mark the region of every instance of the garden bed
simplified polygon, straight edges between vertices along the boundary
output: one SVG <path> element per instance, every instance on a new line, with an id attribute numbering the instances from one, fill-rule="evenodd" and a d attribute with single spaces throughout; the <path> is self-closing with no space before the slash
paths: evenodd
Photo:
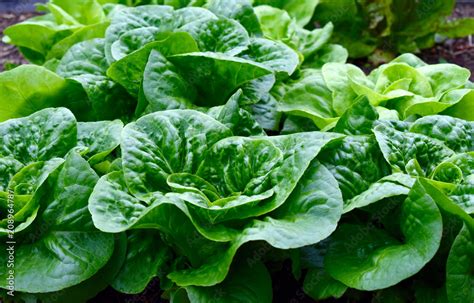
<path id="1" fill-rule="evenodd" d="M 471 223 L 467 210 L 450 207 L 460 188 L 472 180 L 471 153 L 473 140 L 464 140 L 472 131 L 472 116 L 466 103 L 471 92 L 468 70 L 451 65 L 427 66 L 410 53 L 397 59 L 409 64 L 391 63 L 380 73 L 368 77 L 356 67 L 336 62 L 345 56 L 335 52 L 335 61 L 311 61 L 321 57 L 313 51 L 284 44 L 290 39 L 251 38 L 238 22 L 222 20 L 208 11 L 213 18 L 204 20 L 207 27 L 222 23 L 244 44 L 225 45 L 221 53 L 206 41 L 221 41 L 222 36 L 206 31 L 195 37 L 177 28 L 166 39 L 154 41 L 154 48 L 120 48 L 126 37 L 142 38 L 143 32 L 134 30 L 115 36 L 114 30 L 107 30 L 108 38 L 77 43 L 65 54 L 43 60 L 50 69 L 37 66 L 23 66 L 3 74 L 3 103 L 0 120 L 23 126 L 8 128 L 2 146 L 19 138 L 12 146 L 23 146 L 22 140 L 53 122 L 60 133 L 54 142 L 66 142 L 53 153 L 41 156 L 62 160 L 51 171 L 37 196 L 48 201 L 31 217 L 39 224 L 48 223 L 46 230 L 30 241 L 35 245 L 57 230 L 84 235 L 84 242 L 74 246 L 86 251 L 100 241 L 104 249 L 94 251 L 87 270 L 73 268 L 83 276 L 64 275 L 65 284 L 56 289 L 57 280 L 18 279 L 21 292 L 43 293 L 47 297 L 65 297 L 87 287 L 98 289 L 82 292 L 90 298 L 108 285 L 112 285 L 88 302 L 161 302 L 166 295 L 181 297 L 184 289 L 193 302 L 211 302 L 241 291 L 245 302 L 247 288 L 252 302 L 270 302 L 273 290 L 273 302 L 314 302 L 305 292 L 314 298 L 325 290 L 318 289 L 323 277 L 334 293 L 317 298 L 340 297 L 345 292 L 344 299 L 317 302 L 384 302 L 383 295 L 402 295 L 413 286 L 409 298 L 445 287 L 450 297 L 459 289 L 453 268 L 463 260 L 462 242 L 447 243 L 453 252 L 437 250 L 441 240 L 454 241 L 455 235 L 462 240 L 467 231 L 439 214 L 440 209 Z M 452 62 L 474 71 L 474 56 L 472 38 L 448 40 L 418 55 L 428 63 Z M 15 47 L 0 43 L 0 71 L 27 63 Z M 168 203 L 143 203 L 143 188 L 169 200 L 193 211 L 181 213 L 181 207 L 157 217 Z M 406 268 L 389 261 L 415 243 L 427 249 Z M 27 10 L 0 12 L 0 31 L 35 14 Z M 133 9 L 124 24 L 112 21 L 109 29 L 128 28 L 128 20 L 155 18 L 157 13 L 146 6 L 143 10 Z M 362 261 L 380 258 L 388 274 L 366 279 Z M 56 220 L 55 206 L 62 209 L 71 202 L 83 223 Z M 27 165 L 39 160 L 30 152 L 43 143 L 32 136 L 32 148 L 16 156 Z M 246 159 L 264 167 L 256 172 L 271 175 L 246 180 Z M 474 2 L 460 3 L 452 18 L 474 16 Z M 145 163 L 161 168 L 161 163 L 180 164 L 153 179 L 153 170 L 142 172 Z M 142 219 L 124 216 L 125 202 L 135 203 Z M 166 148 L 182 140 L 191 148 L 186 156 Z M 324 98 L 329 114 L 307 109 L 318 98 Z M 218 208 L 224 202 L 246 203 L 234 213 Z M 4 159 L 13 172 L 23 178 L 21 162 Z M 282 96 L 274 98 L 266 84 L 258 81 L 269 77 Z M 267 208 L 251 210 L 242 192 Z M 164 230 L 137 230 L 146 226 L 146 216 Z M 91 25 L 110 25 L 102 6 L 96 5 L 103 18 Z M 353 160 L 360 164 L 347 178 L 336 169 L 354 167 Z M 352 60 L 367 71 L 376 67 L 368 60 Z M 440 126 L 453 125 L 453 138 L 437 131 Z M 170 91 L 154 89 L 171 79 L 181 81 L 179 86 L 170 81 Z M 202 190 L 199 202 L 208 202 L 195 205 L 186 199 Z M 392 190 L 393 196 L 377 195 L 371 205 L 364 204 L 370 196 Z M 136 62 L 139 78 L 132 80 L 128 69 Z M 41 111 L 27 105 L 32 100 L 45 101 Z M 20 32 L 18 45 L 26 46 L 31 38 Z M 217 220 L 228 234 L 211 232 Z M 408 90 L 418 74 L 422 84 L 412 91 Z M 438 257 L 449 260 L 445 268 L 438 269 Z M 15 188 L 17 180 L 13 177 L 4 188 Z M 156 134 L 169 136 L 167 142 L 158 142 Z M 194 144 L 194 138 L 210 138 L 203 144 Z M 243 178 L 248 184 L 231 184 L 234 179 Z M 172 73 L 174 77 L 164 80 L 156 75 Z M 64 263 L 52 258 L 60 273 Z M 21 257 L 26 260 L 31 251 L 23 248 Z M 166 62 L 164 71 L 154 66 L 158 62 Z M 432 184 L 445 184 L 446 194 Z M 93 225 L 99 231 L 97 235 L 86 228 Z M 180 106 L 189 110 L 160 110 Z M 83 194 L 73 190 L 78 185 L 84 187 Z M 244 80 L 231 82 L 234 73 Z M 107 142 L 89 143 L 104 136 Z M 156 32 L 163 33 L 162 24 L 156 24 Z M 431 289 L 423 286 L 419 281 L 429 281 Z M 396 75 L 395 79 L 383 79 L 384 75 Z M 152 155 L 156 145 L 161 155 Z M 329 44 L 324 50 L 338 50 Z M 83 217 L 82 209 L 93 216 Z M 411 95 L 395 95 L 404 90 Z M 187 129 L 183 135 L 174 129 Z M 373 88 L 383 81 L 388 85 Z M 353 267 L 349 275 L 342 271 Z M 138 158 L 135 150 L 144 151 Z M 256 102 L 243 105 L 247 99 Z M 324 240 L 336 229 L 330 240 Z M 269 159 L 256 159 L 266 154 Z"/>

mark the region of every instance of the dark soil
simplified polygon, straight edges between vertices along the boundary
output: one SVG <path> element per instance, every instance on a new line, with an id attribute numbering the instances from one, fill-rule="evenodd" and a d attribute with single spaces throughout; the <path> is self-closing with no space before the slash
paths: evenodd
<path id="1" fill-rule="evenodd" d="M 434 48 L 425 50 L 421 53 L 421 57 L 428 63 L 442 63 L 447 62 L 456 64 L 470 69 L 473 74 L 470 79 L 474 81 L 474 37 L 471 36 L 463 39 L 451 39 L 442 44 L 438 45 Z M 469 4 L 458 4 L 453 17 L 474 17 L 474 3 Z"/>
<path id="2" fill-rule="evenodd" d="M 11 25 L 25 20 L 35 15 L 34 13 L 26 13 L 18 15 L 11 13 L 0 12 L 0 72 L 1 71 L 8 67 L 27 63 L 27 62 L 21 55 L 15 46 L 9 45 L 2 42 L 1 38 L 3 38 L 3 30 L 7 27 Z"/>
<path id="3" fill-rule="evenodd" d="M 446 63 L 453 63 L 466 68 L 470 70 L 472 74 L 471 77 L 471 81 L 474 81 L 474 36 L 470 36 L 462 39 L 449 39 L 437 45 L 433 48 L 424 50 L 420 53 L 416 55 L 429 64 Z M 459 3 L 452 16 L 453 19 L 465 17 L 474 17 L 474 2 L 469 3 Z M 361 67 L 365 72 L 369 72 L 376 67 L 367 59 L 355 59 L 350 62 Z"/>

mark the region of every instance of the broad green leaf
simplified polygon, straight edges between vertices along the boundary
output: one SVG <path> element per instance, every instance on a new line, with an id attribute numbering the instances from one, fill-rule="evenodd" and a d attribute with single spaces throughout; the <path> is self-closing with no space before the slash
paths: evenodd
<path id="1" fill-rule="evenodd" d="M 105 36 L 105 32 L 110 23 L 106 22 L 103 22 L 101 23 L 93 24 L 83 27 L 76 31 L 71 35 L 63 39 L 54 45 L 48 53 L 45 59 L 50 60 L 55 58 L 60 60 L 67 52 L 72 46 L 83 41 L 89 40 L 97 38 L 102 38 Z"/>
<path id="2" fill-rule="evenodd" d="M 326 24 L 323 28 L 318 28 L 311 31 L 304 28 L 298 24 L 298 20 L 291 18 L 287 11 L 266 5 L 260 5 L 255 8 L 255 11 L 259 20 L 264 36 L 272 40 L 282 41 L 301 53 L 305 59 L 308 59 L 316 54 L 316 52 L 329 42 L 333 29 L 333 25 L 330 23 Z"/>
<path id="3" fill-rule="evenodd" d="M 252 6 L 251 0 L 208 0 L 206 6 L 210 11 L 217 15 L 236 20 L 251 34 L 257 35 L 261 34 L 260 24 L 259 23 Z"/>
<path id="4" fill-rule="evenodd" d="M 346 63 L 349 55 L 346 49 L 340 45 L 336 44 L 329 44 L 322 47 L 310 58 L 305 59 L 304 67 L 309 68 L 319 69 L 323 67 L 327 63 Z"/>
<path id="5" fill-rule="evenodd" d="M 308 272 L 304 280 L 303 288 L 305 293 L 315 300 L 322 300 L 332 298 L 338 298 L 342 297 L 347 290 L 347 286 L 340 282 L 334 279 L 322 268 L 311 268 Z"/>
<path id="6" fill-rule="evenodd" d="M 229 99 L 236 89 L 253 80 L 272 73 L 262 65 L 248 60 L 216 53 L 206 53 L 198 53 L 175 55 L 168 58 L 179 70 L 182 75 L 186 75 L 186 79 L 188 79 L 191 85 L 195 86 L 199 95 L 197 105 L 210 107 L 223 104 Z"/>
<path id="7" fill-rule="evenodd" d="M 273 74 L 269 74 L 250 81 L 242 86 L 243 93 L 239 101 L 241 105 L 253 105 L 259 102 L 269 98 L 270 92 L 275 85 L 276 81 L 276 76 Z"/>
<path id="8" fill-rule="evenodd" d="M 336 179 L 343 194 L 345 200 L 350 199 L 368 189 L 370 185 L 377 181 L 389 173 L 389 168 L 382 155 L 375 139 L 373 136 L 368 135 L 366 136 L 353 136 L 347 137 L 322 151 L 318 157 L 323 164 L 329 169 Z"/>
<path id="9" fill-rule="evenodd" d="M 58 108 L 56 109 L 47 109 L 39 111 L 27 117 L 8 120 L 0 124 L 0 156 L 5 157 L 12 157 L 24 164 L 27 164 L 38 161 L 44 161 L 56 157 L 64 157 L 69 150 L 76 146 L 77 141 L 77 130 L 76 121 L 72 113 L 68 110 L 64 108 Z"/>
<path id="10" fill-rule="evenodd" d="M 427 65 L 417 68 L 418 71 L 429 79 L 430 84 L 433 90 L 434 95 L 437 96 L 446 92 L 453 89 L 462 88 L 466 83 L 469 79 L 471 74 L 469 70 L 453 64 L 435 64 L 433 65 Z"/>
<path id="11" fill-rule="evenodd" d="M 252 38 L 250 41 L 249 49 L 240 55 L 244 58 L 249 59 L 262 64 L 266 67 L 278 73 L 286 73 L 289 77 L 295 71 L 299 64 L 299 57 L 297 53 L 281 42 L 260 38 Z"/>
<path id="12" fill-rule="evenodd" d="M 162 55 L 166 56 L 184 53 L 195 52 L 199 51 L 197 44 L 189 34 L 182 32 L 177 32 L 169 35 L 162 40 L 149 43 L 147 45 L 112 64 L 107 71 L 107 75 L 116 82 L 123 86 L 132 96 L 138 96 L 140 88 L 144 79 L 144 72 L 151 53 L 154 50 L 159 51 Z"/>
<path id="13" fill-rule="evenodd" d="M 107 77 L 106 73 L 109 66 L 104 55 L 104 39 L 96 39 L 75 44 L 62 59 L 57 69 L 57 73 L 62 76 L 76 81 L 82 85 L 89 98 L 88 107 L 89 109 L 88 118 L 92 120 L 124 118 L 125 119 L 130 116 L 131 109 L 135 104 L 134 100 L 128 95 L 125 89 Z"/>
<path id="14" fill-rule="evenodd" d="M 301 52 L 305 59 L 310 59 L 316 55 L 318 51 L 326 45 L 328 45 L 330 39 L 333 32 L 333 27 L 332 23 L 327 23 L 324 27 L 315 29 L 311 31 L 299 27 L 293 22 L 290 26 L 289 38 L 290 40 L 289 44 L 293 47 Z"/>
<path id="15" fill-rule="evenodd" d="M 446 212 L 455 216 L 464 221 L 467 227 L 470 231 L 474 231 L 474 219 L 466 213 L 466 211 L 447 196 L 442 192 L 440 188 L 440 184 L 430 180 L 424 179 L 420 179 L 419 182 L 421 182 L 427 192 L 435 201 L 439 207 L 441 209 Z"/>
<path id="16" fill-rule="evenodd" d="M 279 0 L 254 0 L 254 5 L 269 5 L 275 7 L 281 8 L 288 12 L 291 17 L 295 19 L 298 25 L 303 27 L 309 23 L 312 17 L 316 7 L 319 4 L 320 0 L 291 0 L 287 1 Z"/>
<path id="17" fill-rule="evenodd" d="M 74 1 L 73 2 L 66 0 L 52 0 L 51 3 L 59 7 L 81 24 L 87 25 L 99 23 L 104 21 L 106 17 L 104 13 L 100 4 L 96 0 L 92 0 Z"/>
<path id="18" fill-rule="evenodd" d="M 151 280 L 161 272 L 164 268 L 161 268 L 170 256 L 170 252 L 169 247 L 160 240 L 160 234 L 156 232 L 142 231 L 132 231 L 128 233 L 127 244 L 126 259 L 118 274 L 112 283 L 112 287 L 116 290 L 122 293 L 133 294 L 143 292 Z"/>
<path id="19" fill-rule="evenodd" d="M 251 105 L 251 111 L 255 120 L 260 124 L 263 129 L 274 131 L 278 131 L 280 128 L 280 124 L 282 117 L 282 113 L 277 110 L 277 106 L 278 104 L 275 98 L 271 94 L 267 94 L 266 96 L 262 98 L 258 103 Z"/>
<path id="20" fill-rule="evenodd" d="M 208 52 L 223 53 L 233 57 L 246 49 L 250 43 L 248 34 L 245 28 L 236 21 L 231 19 L 228 19 L 220 17 L 222 18 L 192 22 L 181 27 L 180 30 L 187 32 L 195 39 L 201 52 Z"/>
<path id="21" fill-rule="evenodd" d="M 474 262 L 473 258 L 474 252 L 474 234 L 465 225 L 456 238 L 451 249 L 447 262 L 446 269 L 446 289 L 448 296 L 450 302 L 454 303 L 469 302 L 474 300 L 474 274 L 473 276 Z"/>
<path id="22" fill-rule="evenodd" d="M 81 113 L 81 108 L 76 112 L 77 106 L 86 106 L 81 102 L 87 97 L 82 91 L 82 87 L 64 79 L 52 72 L 40 66 L 28 65 L 24 65 L 0 74 L 0 122 L 10 119 L 24 117 L 46 108 L 63 106 L 67 107 L 76 113 Z"/>
<path id="23" fill-rule="evenodd" d="M 374 122 L 379 119 L 379 115 L 375 108 L 371 106 L 367 98 L 363 97 L 358 99 L 341 117 L 337 123 L 334 129 L 335 132 L 341 133 L 349 135 L 366 135 L 371 134 L 374 127 Z"/>
<path id="24" fill-rule="evenodd" d="M 474 92 L 471 88 L 463 97 L 460 101 L 447 109 L 446 111 L 442 112 L 442 114 L 451 116 L 469 121 L 474 121 Z"/>
<path id="25" fill-rule="evenodd" d="M 84 155 L 92 166 L 99 163 L 119 146 L 121 133 L 123 128 L 123 123 L 118 120 L 113 121 L 89 122 L 82 122 L 78 123 L 78 146 L 81 147 L 87 148 L 85 155 Z"/>
<path id="26" fill-rule="evenodd" d="M 66 300 L 71 303 L 80 303 L 94 298 L 111 284 L 114 278 L 118 273 L 126 257 L 126 246 L 127 244 L 125 235 L 118 235 L 115 240 L 113 253 L 106 265 L 101 268 L 95 275 L 81 283 L 71 287 L 54 292 L 52 292 L 41 294 L 25 294 L 27 295 L 16 293 L 15 295 L 22 299 L 31 300 L 34 296 L 34 300 L 39 299 L 45 302 L 66 301 Z"/>
<path id="27" fill-rule="evenodd" d="M 173 29 L 173 8 L 169 6 L 141 6 L 141 7 L 121 9 L 114 14 L 112 18 L 111 23 L 106 32 L 105 45 L 104 49 L 106 60 L 109 64 L 117 60 L 117 59 L 112 56 L 112 44 L 119 40 L 122 35 L 132 30 L 147 27 L 157 27 L 162 28 L 162 32 Z"/>
<path id="28" fill-rule="evenodd" d="M 394 87 L 394 83 L 401 83 L 402 89 L 424 97 L 431 97 L 435 95 L 436 90 L 433 89 L 429 80 L 429 74 L 402 63 L 392 63 L 380 68 L 377 74 L 377 80 L 374 88 L 378 93 L 387 94 L 395 88 L 400 89 L 399 86 Z M 421 67 L 422 69 L 427 67 Z"/>
<path id="29" fill-rule="evenodd" d="M 193 104 L 197 97 L 196 89 L 191 85 L 185 76 L 180 74 L 179 70 L 158 51 L 152 50 L 143 73 L 143 90 L 144 100 L 140 100 L 136 112 L 139 115 L 159 111 L 173 109 L 183 109 L 192 108 Z"/>
<path id="30" fill-rule="evenodd" d="M 465 102 L 469 102 L 469 96 L 472 90 L 466 89 L 456 89 L 450 91 L 439 97 L 426 98 L 415 96 L 405 98 L 391 102 L 390 105 L 397 109 L 403 116 L 407 117 L 411 115 L 419 115 L 424 116 L 431 115 L 435 115 L 444 111 L 450 111 L 450 108 L 454 108 L 459 104 L 465 104 Z M 451 115 L 455 117 L 459 116 L 455 114 Z"/>
<path id="31" fill-rule="evenodd" d="M 10 215 L 13 215 L 14 221 L 15 232 L 21 232 L 31 225 L 37 216 L 40 205 L 34 197 L 39 187 L 46 181 L 50 174 L 56 170 L 65 160 L 54 158 L 47 161 L 34 163 L 23 167 L 14 175 L 10 178 L 8 185 L 9 192 L 0 192 L 0 206 L 3 210 L 4 214 L 0 223 L 0 233 L 3 235 L 11 234 L 8 228 L 11 223 L 11 219 Z M 7 205 L 13 201 L 13 209 L 14 213 L 12 214 L 10 210 L 11 205 Z M 13 200 L 11 200 L 11 195 L 13 195 Z"/>
<path id="32" fill-rule="evenodd" d="M 290 26 L 292 19 L 286 11 L 279 9 L 266 5 L 261 5 L 254 8 L 255 12 L 257 16 L 263 33 L 265 37 L 271 39 L 271 40 L 282 41 L 287 38 Z"/>
<path id="33" fill-rule="evenodd" d="M 239 99 L 241 98 L 242 92 L 240 89 L 238 92 L 234 94 L 224 106 L 211 108 L 207 114 L 209 115 L 226 126 L 232 131 L 234 135 L 239 136 L 253 136 L 266 135 L 262 128 L 259 124 L 249 112 L 241 108 L 239 104 Z"/>
<path id="34" fill-rule="evenodd" d="M 241 138 L 228 138 L 230 139 L 220 141 L 210 148 L 198 169 L 197 174 L 215 186 L 224 197 L 239 195 L 239 194 L 248 195 L 258 194 L 269 188 L 265 185 L 271 181 L 267 179 L 270 172 L 280 166 L 283 159 L 283 154 L 275 145 L 268 141 L 263 139 Z"/>
<path id="35" fill-rule="evenodd" d="M 211 12 L 201 8 L 186 8 L 170 12 L 172 17 L 167 17 L 162 20 L 156 22 L 151 19 L 147 19 L 150 21 L 147 25 L 135 27 L 135 25 L 129 30 L 120 34 L 119 38 L 111 44 L 111 53 L 113 61 L 122 59 L 125 56 L 144 47 L 149 43 L 162 40 L 171 34 L 175 31 L 191 33 L 200 42 L 199 45 L 205 47 L 213 48 L 213 38 L 218 39 L 218 35 L 222 34 L 222 29 L 226 27 L 221 25 L 227 21 L 219 21 Z M 248 34 L 243 29 L 243 32 L 230 35 L 228 41 L 220 46 L 231 47 L 230 43 L 235 42 L 243 38 L 248 40 Z M 233 26 L 241 26 L 229 21 Z M 131 21 L 124 21 L 125 25 Z M 134 15 L 138 12 L 130 12 Z"/>
<path id="36" fill-rule="evenodd" d="M 74 26 L 69 26 L 64 24 L 58 25 L 51 15 L 39 16 L 18 24 L 8 27 L 4 33 L 7 38 L 3 40 L 22 48 L 24 54 L 29 61 L 40 64 L 44 63 L 47 54 L 52 47 L 58 42 L 72 34 L 74 30 Z"/>
<path id="37" fill-rule="evenodd" d="M 325 84 L 321 72 L 318 70 L 313 70 L 307 69 L 302 71 L 299 79 L 287 83 L 287 89 L 283 98 L 278 106 L 279 111 L 294 115 L 300 116 L 312 119 L 315 124 L 321 129 L 338 120 L 337 115 L 333 107 L 333 99 L 330 91 Z"/>
<path id="38" fill-rule="evenodd" d="M 459 119 L 447 116 L 441 116 L 438 115 L 434 116 L 428 116 L 419 119 L 412 124 L 410 128 L 410 132 L 422 134 L 439 140 L 444 142 L 448 147 L 457 152 L 463 152 L 474 151 L 474 123 L 469 122 Z"/>
<path id="39" fill-rule="evenodd" d="M 372 290 L 385 288 L 394 285 L 418 272 L 427 263 L 432 259 L 439 247 L 442 233 L 442 223 L 441 216 L 435 201 L 426 191 L 421 183 L 416 182 L 405 201 L 401 204 L 400 228 L 403 238 L 398 239 L 385 230 L 380 229 L 373 225 L 351 224 L 341 224 L 332 237 L 329 250 L 325 260 L 325 267 L 331 276 L 350 287 L 362 290 Z"/>
<path id="40" fill-rule="evenodd" d="M 354 102 L 358 96 L 350 85 L 351 82 L 348 75 L 351 70 L 351 77 L 353 78 L 362 79 L 359 81 L 364 81 L 365 75 L 359 68 L 349 64 L 346 65 L 338 63 L 328 63 L 322 67 L 322 74 L 327 87 L 331 90 L 333 99 L 333 105 L 338 114 L 342 115 Z"/>
<path id="41" fill-rule="evenodd" d="M 361 208 L 388 198 L 407 195 L 416 180 L 414 177 L 400 173 L 396 173 L 385 177 L 370 185 L 368 189 L 356 196 L 344 202 L 344 213 L 347 213 L 357 208 Z"/>

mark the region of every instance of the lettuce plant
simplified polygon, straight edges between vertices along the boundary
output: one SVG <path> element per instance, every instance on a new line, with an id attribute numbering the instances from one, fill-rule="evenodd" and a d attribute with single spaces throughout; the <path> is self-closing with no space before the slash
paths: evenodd
<path id="1" fill-rule="evenodd" d="M 0 114 L 0 119 L 16 118 L 50 106 L 61 106 L 69 108 L 80 121 L 90 121 L 119 119 L 130 121 L 148 113 L 169 109 L 190 109 L 205 110 L 210 107 L 223 105 L 238 89 L 242 90 L 241 105 L 255 116 L 266 129 L 278 130 L 281 116 L 275 109 L 276 99 L 269 91 L 278 83 L 284 83 L 303 65 L 321 67 L 326 62 L 345 62 L 347 56 L 341 47 L 327 44 L 332 32 L 332 27 L 310 31 L 303 28 L 297 18 L 297 11 L 304 11 L 296 3 L 289 8 L 290 15 L 284 10 L 263 5 L 254 8 L 248 0 L 235 0 L 228 2 L 210 0 L 195 6 L 175 5 L 147 5 L 135 7 L 115 6 L 111 13 L 107 15 L 107 25 L 103 35 L 93 36 L 75 40 L 66 51 L 42 67 L 24 67 L 4 74 L 0 85 L 7 89 L 17 86 L 18 82 L 10 79 L 28 78 L 33 72 L 39 81 L 52 82 L 54 93 L 40 90 L 41 85 L 29 83 L 24 87 L 25 93 L 16 96 L 13 108 Z M 263 16 L 275 10 L 284 15 L 289 25 L 286 33 L 280 37 L 269 32 L 272 20 Z M 91 4 L 77 4 L 76 10 L 80 10 L 91 9 Z M 15 92 L 8 92 L 2 99 Z"/>
<path id="2" fill-rule="evenodd" d="M 472 85 L 469 81 L 470 74 L 468 70 L 452 64 L 444 64 L 428 65 L 412 54 L 405 54 L 371 72 L 368 76 L 356 66 L 350 64 L 330 63 L 324 65 L 322 69 L 303 69 L 297 77 L 279 86 L 280 96 L 279 110 L 288 114 L 311 119 L 318 128 L 322 129 L 329 127 L 333 127 L 343 114 L 362 97 L 366 97 L 371 104 L 376 107 L 382 117 L 391 120 L 413 118 L 442 113 L 468 120 L 473 120 L 472 112 L 463 110 L 471 105 L 474 96 Z"/>
<path id="3" fill-rule="evenodd" d="M 53 0 L 45 4 L 39 6 L 39 10 L 48 12 L 46 14 L 31 18 L 21 23 L 9 27 L 5 31 L 4 41 L 18 46 L 25 57 L 33 63 L 42 64 L 49 60 L 60 59 L 73 44 L 86 40 L 101 37 L 103 36 L 108 25 L 107 13 L 99 2 L 95 0 L 76 1 L 58 0 Z"/>
<path id="4" fill-rule="evenodd" d="M 337 30 L 332 39 L 347 48 L 351 56 L 357 58 L 372 55 L 385 57 L 407 52 L 418 52 L 422 49 L 429 48 L 442 39 L 449 38 L 459 38 L 471 35 L 474 31 L 474 18 L 465 18 L 454 21 L 448 20 L 455 8 L 456 0 L 430 0 L 412 1 L 408 0 L 394 1 L 379 0 L 375 1 L 355 0 L 344 0 L 340 1 L 320 0 L 312 20 L 323 25 L 332 22 Z"/>
<path id="5" fill-rule="evenodd" d="M 431 298 L 429 294 L 420 294 L 418 281 L 425 271 L 436 269 L 443 290 L 431 290 L 451 302 L 461 302 L 474 296 L 468 285 L 473 278 L 471 274 L 466 274 L 466 268 L 472 268 L 472 256 L 467 258 L 463 271 L 453 263 L 472 251 L 473 235 L 472 202 L 473 182 L 472 123 L 447 116 L 428 116 L 411 123 L 396 123 L 386 120 L 377 120 L 377 111 L 364 99 L 353 106 L 366 107 L 365 112 L 372 112 L 374 116 L 361 123 L 361 117 L 351 117 L 361 125 L 372 123 L 372 128 L 367 128 L 363 131 L 347 121 L 347 114 L 338 122 L 335 130 L 349 135 L 337 145 L 329 146 L 318 155 L 321 162 L 328 167 L 338 182 L 344 198 L 343 215 L 336 231 L 325 242 L 305 251 L 309 271 L 304 283 L 305 291 L 316 299 L 342 296 L 349 287 L 361 290 L 372 290 L 391 289 L 396 296 L 402 296 L 402 291 L 394 285 L 413 276 L 411 287 L 419 300 Z M 454 228 L 454 237 L 446 239 L 449 228 Z M 453 227 L 442 225 L 450 222 L 448 218 L 454 218 Z M 458 297 L 454 287 L 462 290 Z M 461 275 L 454 277 L 456 270 Z M 463 252 L 457 255 L 458 249 Z"/>
<path id="6" fill-rule="evenodd" d="M 117 233 L 132 229 L 157 230 L 163 233 L 166 242 L 184 257 L 168 275 L 169 279 L 190 293 L 196 292 L 207 299 L 206 290 L 198 287 L 215 285 L 225 280 L 235 254 L 241 246 L 251 241 L 262 240 L 275 247 L 283 249 L 295 248 L 315 243 L 328 236 L 334 229 L 342 211 L 342 197 L 336 182 L 327 169 L 315 159 L 322 147 L 339 138 L 337 134 L 311 133 L 272 137 L 235 137 L 229 128 L 207 115 L 191 110 L 170 110 L 147 115 L 126 126 L 122 135 L 122 169 L 108 174 L 99 180 L 90 199 L 89 207 L 96 227 L 105 232 Z M 125 281 L 121 281 L 122 290 L 129 293 L 135 289 L 127 290 Z M 134 275 L 122 276 L 133 285 Z M 312 189 L 320 187 L 318 191 L 306 196 Z M 230 279 L 246 279 L 231 274 Z M 143 284 L 138 290 L 143 290 L 147 284 Z M 312 224 L 316 219 L 317 225 Z"/>
<path id="7" fill-rule="evenodd" d="M 0 200 L 2 212 L 0 235 L 2 239 L 0 259 L 2 264 L 0 271 L 1 287 L 19 292 L 39 294 L 46 293 L 77 291 L 88 286 L 86 281 L 98 275 L 99 291 L 104 288 L 117 272 L 116 268 L 124 259 L 113 253 L 120 243 L 114 240 L 113 236 L 98 231 L 94 226 L 88 208 L 88 199 L 99 177 L 91 166 L 101 162 L 118 146 L 117 135 L 121 132 L 122 122 L 77 123 L 71 112 L 63 108 L 43 110 L 24 118 L 12 119 L 0 124 L 0 167 L 1 171 Z M 13 246 L 15 259 L 14 267 L 6 267 L 9 256 L 7 248 Z M 80 298 L 94 297 L 93 289 Z M 101 138 L 95 139 L 100 134 Z"/>

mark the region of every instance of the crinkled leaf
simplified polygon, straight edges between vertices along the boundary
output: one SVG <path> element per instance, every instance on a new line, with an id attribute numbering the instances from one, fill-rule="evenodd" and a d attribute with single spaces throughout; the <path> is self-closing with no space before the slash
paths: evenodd
<path id="1" fill-rule="evenodd" d="M 318 157 L 322 162 L 332 173 L 338 181 L 345 200 L 352 198 L 367 189 L 370 185 L 388 174 L 389 168 L 385 161 L 373 136 L 353 136 L 345 138 L 341 141 L 323 150 Z"/>
<path id="2" fill-rule="evenodd" d="M 295 71 L 299 64 L 299 57 L 296 52 L 281 42 L 260 38 L 252 38 L 250 41 L 249 49 L 241 55 L 244 58 L 249 59 L 262 64 L 266 67 L 278 73 L 285 73 L 290 76 Z"/>
<path id="3" fill-rule="evenodd" d="M 410 160 L 417 160 L 426 175 L 430 174 L 440 162 L 454 155 L 453 151 L 447 147 L 440 141 L 431 138 L 421 134 L 412 133 L 399 131 L 384 125 L 380 125 L 375 128 L 375 133 L 377 140 L 386 160 L 392 167 L 395 172 L 406 172 Z"/>
<path id="4" fill-rule="evenodd" d="M 128 186 L 133 194 L 145 194 L 165 189 L 167 176 L 175 172 L 188 172 L 192 173 L 196 171 L 205 154 L 212 145 L 221 139 L 231 135 L 230 129 L 208 116 L 195 111 L 181 111 L 177 110 L 161 112 L 145 116 L 134 123 L 128 124 L 125 128 L 122 135 L 122 153 L 125 176 Z"/>
<path id="5" fill-rule="evenodd" d="M 12 157 L 24 164 L 28 164 L 34 162 L 48 160 L 55 157 L 64 157 L 69 150 L 76 146 L 77 138 L 77 130 L 76 121 L 72 113 L 68 110 L 64 108 L 58 108 L 56 109 L 47 109 L 39 111 L 25 118 L 12 119 L 0 124 L 0 156 L 7 157 Z"/>
<path id="6" fill-rule="evenodd" d="M 379 115 L 375 108 L 371 105 L 367 98 L 364 97 L 355 102 L 341 117 L 335 127 L 333 131 L 349 135 L 366 135 L 371 134 L 374 127 L 374 122 L 379 119 Z"/>
<path id="7" fill-rule="evenodd" d="M 261 34 L 260 24 L 259 23 L 252 6 L 251 0 L 207 0 L 206 8 L 213 12 L 214 14 L 237 20 L 241 25 L 245 27 L 250 34 L 257 35 Z"/>
<path id="8" fill-rule="evenodd" d="M 90 164 L 93 165 L 97 164 L 103 160 L 108 155 L 119 146 L 121 133 L 123 128 L 123 124 L 119 119 L 114 121 L 88 122 L 81 122 L 77 124 L 78 132 L 78 146 L 81 147 L 87 148 L 85 156 L 87 157 Z"/>
<path id="9" fill-rule="evenodd" d="M 419 119 L 412 124 L 410 128 L 410 132 L 422 134 L 443 141 L 448 147 L 457 152 L 461 152 L 474 151 L 474 123 L 447 116 L 438 116 L 428 116 Z"/>
<path id="10" fill-rule="evenodd" d="M 62 59 L 57 69 L 57 73 L 62 76 L 76 81 L 82 85 L 89 98 L 89 102 L 86 106 L 90 108 L 88 118 L 94 120 L 123 118 L 127 119 L 130 115 L 131 109 L 135 106 L 135 102 L 128 94 L 124 88 L 107 77 L 106 73 L 108 68 L 108 64 L 104 54 L 104 39 L 97 39 L 79 43 L 73 46 Z"/>
<path id="11" fill-rule="evenodd" d="M 136 112 L 138 114 L 148 113 L 171 109 L 184 109 L 193 107 L 193 103 L 197 97 L 196 89 L 191 85 L 185 76 L 180 74 L 179 70 L 158 51 L 152 50 L 150 54 L 149 59 L 144 71 L 143 88 L 143 94 L 146 100 L 140 100 Z"/>
<path id="12" fill-rule="evenodd" d="M 230 56 L 236 55 L 247 49 L 250 42 L 248 34 L 245 28 L 236 21 L 231 19 L 221 18 L 218 19 L 206 20 L 189 23 L 183 26 L 180 30 L 190 33 L 196 41 L 201 52 L 209 52 L 224 53 Z"/>

